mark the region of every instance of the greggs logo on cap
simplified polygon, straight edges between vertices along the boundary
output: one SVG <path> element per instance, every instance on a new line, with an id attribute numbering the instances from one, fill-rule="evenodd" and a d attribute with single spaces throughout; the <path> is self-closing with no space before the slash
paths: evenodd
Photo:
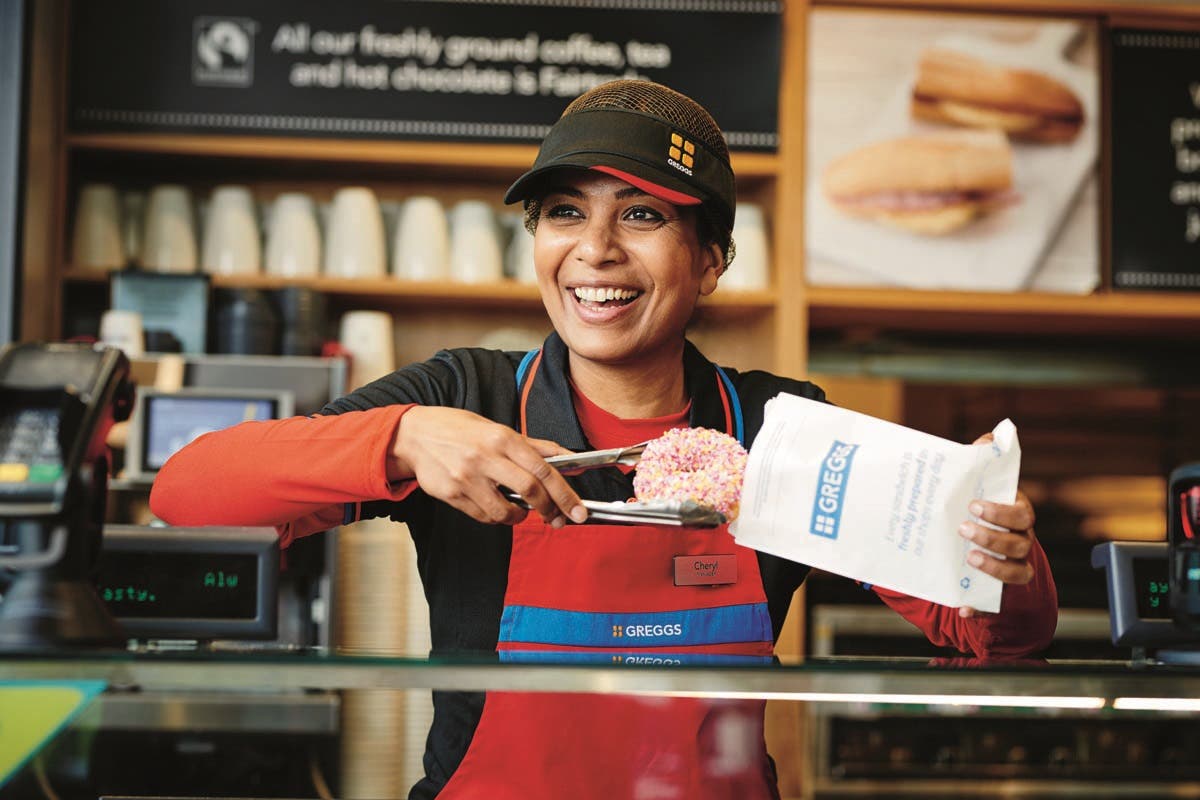
<path id="1" fill-rule="evenodd" d="M 692 167 L 694 166 L 695 150 L 695 144 L 676 133 L 670 133 L 670 145 L 668 151 L 668 164 L 690 176 L 693 175 Z"/>

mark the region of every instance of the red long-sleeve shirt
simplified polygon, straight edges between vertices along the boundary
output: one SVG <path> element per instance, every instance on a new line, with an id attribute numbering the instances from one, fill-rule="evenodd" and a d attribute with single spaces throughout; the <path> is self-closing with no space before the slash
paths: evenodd
<path id="1" fill-rule="evenodd" d="M 170 459 L 155 481 L 150 500 L 153 512 L 172 525 L 276 525 L 283 546 L 302 536 L 347 522 L 346 505 L 373 500 L 402 500 L 417 488 L 415 481 L 388 484 L 385 463 L 402 415 L 413 406 L 408 404 L 345 413 L 337 416 L 300 417 L 270 422 L 249 422 L 201 437 Z M 1048 646 L 1057 618 L 1056 590 L 1045 554 L 1035 538 L 1029 557 L 1035 575 L 1029 584 L 1004 586 L 1000 613 L 961 618 L 956 610 L 875 586 L 874 591 L 886 603 L 925 634 L 932 643 L 989 658 L 1024 655 Z M 598 448 L 621 446 L 649 438 L 648 434 L 686 424 L 686 416 L 656 420 L 621 421 L 577 395 L 576 410 L 587 438 Z"/>

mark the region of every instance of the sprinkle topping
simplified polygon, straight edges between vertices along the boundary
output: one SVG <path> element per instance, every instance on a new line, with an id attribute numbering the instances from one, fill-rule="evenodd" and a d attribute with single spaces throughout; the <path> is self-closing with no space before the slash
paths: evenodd
<path id="1" fill-rule="evenodd" d="M 639 462 L 634 480 L 635 493 L 639 501 L 691 501 L 719 510 L 732 520 L 737 513 L 748 454 L 736 439 L 722 432 L 704 428 L 681 428 L 670 430 L 648 444 Z"/>

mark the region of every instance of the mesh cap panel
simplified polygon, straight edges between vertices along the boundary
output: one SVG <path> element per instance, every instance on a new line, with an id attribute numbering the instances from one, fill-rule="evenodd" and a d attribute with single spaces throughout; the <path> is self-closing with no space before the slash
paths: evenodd
<path id="1" fill-rule="evenodd" d="M 562 113 L 563 118 L 579 111 L 607 108 L 631 110 L 655 116 L 691 134 L 725 162 L 729 162 L 729 151 L 721 131 L 709 113 L 701 106 L 686 96 L 660 84 L 637 80 L 619 80 L 600 85 L 577 98 Z"/>

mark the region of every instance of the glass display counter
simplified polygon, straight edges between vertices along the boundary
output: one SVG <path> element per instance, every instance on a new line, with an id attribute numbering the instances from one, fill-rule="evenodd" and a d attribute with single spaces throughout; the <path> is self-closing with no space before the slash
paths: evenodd
<path id="1" fill-rule="evenodd" d="M 275 652 L 251 647 L 235 650 L 85 652 L 64 654 L 3 655 L 0 659 L 0 681 L 63 680 L 103 680 L 112 690 L 224 690 L 253 692 L 299 690 L 387 689 L 540 691 L 689 697 L 778 699 L 830 703 L 840 702 L 1088 710 L 1110 712 L 1148 710 L 1200 713 L 1200 667 L 1174 667 L 1118 661 L 1067 661 L 830 657 L 767 664 L 541 663 L 501 662 L 491 657 L 430 658 L 337 653 L 321 649 L 299 649 Z"/>
<path id="2" fill-rule="evenodd" d="M 417 658 L 302 650 L 282 652 L 249 649 L 228 651 L 74 653 L 9 655 L 0 658 L 0 687 L 33 682 L 94 682 L 104 690 L 0 791 L 0 797 L 76 797 L 119 796 L 362 797 L 353 787 L 356 754 L 379 744 L 379 720 L 406 734 L 419 755 L 425 722 L 390 717 L 386 697 L 428 697 L 428 690 L 565 693 L 585 699 L 592 709 L 627 698 L 697 698 L 713 703 L 768 699 L 767 730 L 784 797 L 901 796 L 966 793 L 983 796 L 985 785 L 1012 796 L 1200 796 L 1200 668 L 1112 661 L 996 661 L 837 657 L 757 665 L 716 665 L 503 663 L 494 658 Z M 168 791 L 114 777 L 122 760 L 151 757 L 168 764 L 188 758 L 188 748 L 223 748 L 234 742 L 247 753 L 267 741 L 284 748 L 259 759 L 277 764 L 274 772 L 225 765 L 249 783 Z M 354 738 L 363 725 L 376 733 Z"/>

